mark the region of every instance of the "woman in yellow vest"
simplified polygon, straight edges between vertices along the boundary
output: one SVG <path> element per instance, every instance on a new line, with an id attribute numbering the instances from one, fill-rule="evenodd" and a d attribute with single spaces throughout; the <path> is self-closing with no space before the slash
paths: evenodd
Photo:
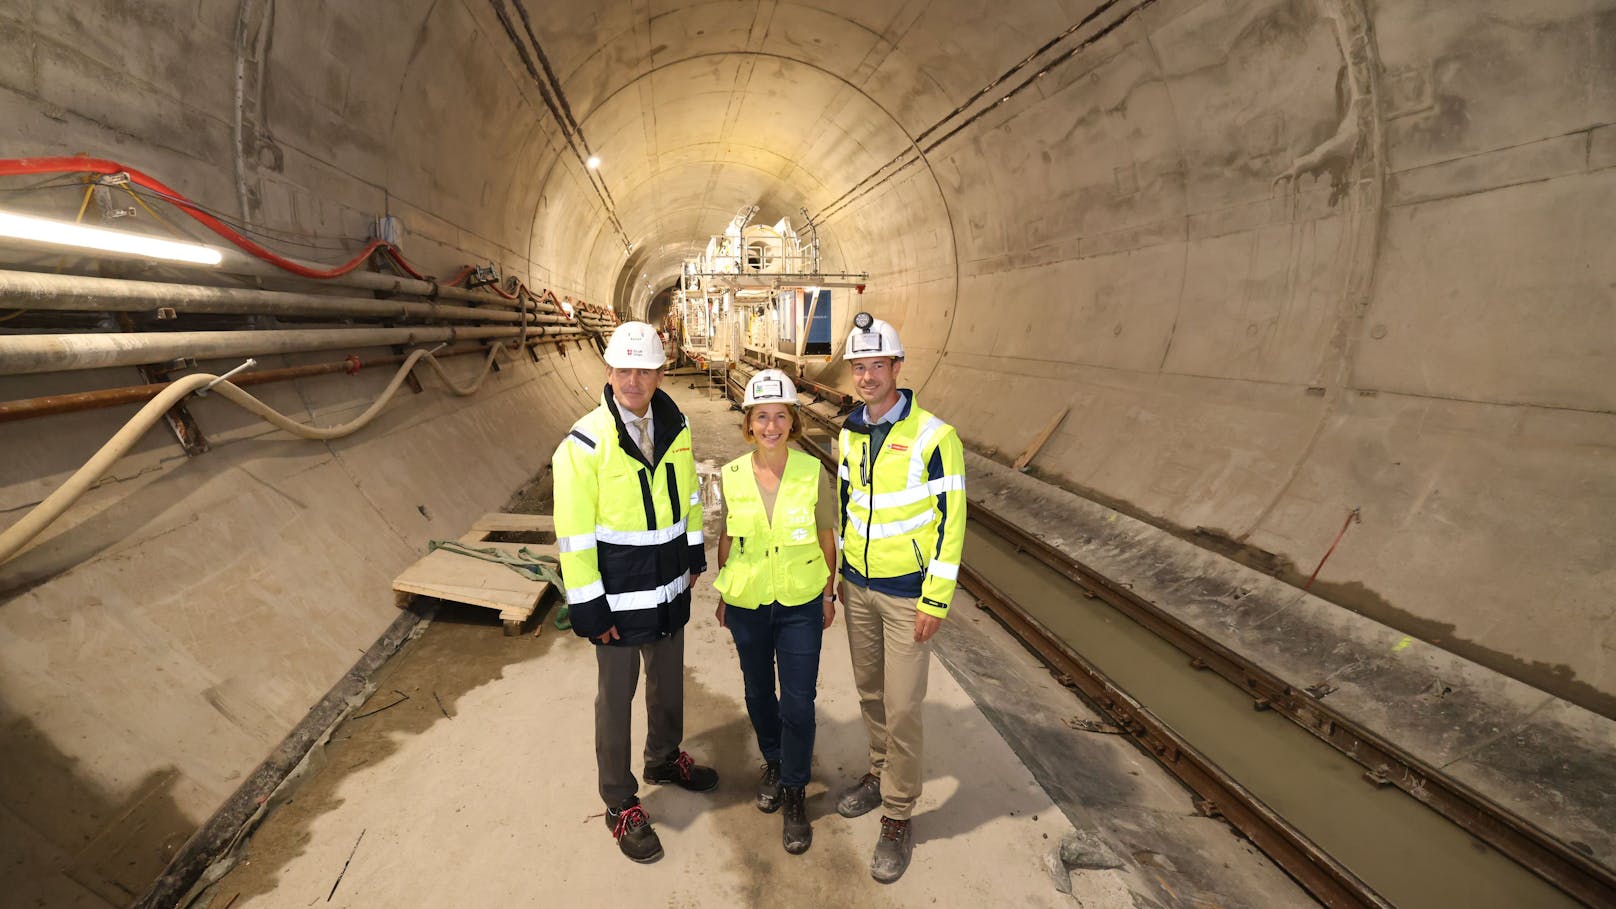
<path id="1" fill-rule="evenodd" d="M 757 799 L 759 809 L 770 814 L 784 805 L 783 844 L 788 853 L 800 854 L 810 847 L 812 834 L 804 803 L 815 733 L 814 707 L 822 633 L 833 622 L 837 502 L 828 474 L 815 458 L 789 445 L 803 434 L 794 383 L 780 370 L 763 370 L 750 379 L 745 393 L 742 432 L 755 449 L 720 469 L 724 509 L 720 527 L 716 587 L 722 598 L 716 612 L 718 623 L 731 631 L 741 663 L 746 704 L 764 761 Z"/>

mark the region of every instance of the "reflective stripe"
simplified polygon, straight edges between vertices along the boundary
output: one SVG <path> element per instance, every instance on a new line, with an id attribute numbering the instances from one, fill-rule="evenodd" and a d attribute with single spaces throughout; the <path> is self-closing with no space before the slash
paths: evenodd
<path id="1" fill-rule="evenodd" d="M 583 448 L 587 451 L 593 451 L 597 446 L 597 441 L 576 428 L 571 431 L 564 441 L 571 442 Z"/>
<path id="2" fill-rule="evenodd" d="M 889 493 L 881 493 L 871 497 L 868 493 L 858 489 L 850 489 L 850 502 L 868 509 L 872 506 L 877 509 L 896 507 L 912 504 L 945 492 L 954 491 L 962 491 L 966 488 L 964 475 L 949 475 L 910 488 Z"/>
<path id="3" fill-rule="evenodd" d="M 838 465 L 838 475 L 840 479 L 851 481 L 851 474 L 845 462 Z"/>
<path id="4" fill-rule="evenodd" d="M 603 596 L 605 592 L 602 580 L 597 580 L 593 583 L 581 586 L 568 586 L 567 591 L 567 600 L 569 605 L 577 605 Z"/>
<path id="5" fill-rule="evenodd" d="M 926 471 L 925 452 L 930 446 L 933 438 L 946 424 L 938 417 L 934 415 L 921 427 L 911 447 L 908 486 L 912 488 L 918 486 L 925 477 Z"/>
<path id="6" fill-rule="evenodd" d="M 616 594 L 605 594 L 611 612 L 618 612 L 654 608 L 664 603 L 670 602 L 689 587 L 689 573 L 682 575 L 673 582 L 654 589 Z"/>
<path id="7" fill-rule="evenodd" d="M 956 582 L 959 568 L 958 564 L 949 563 L 933 560 L 929 565 L 927 571 L 928 574 Z"/>
<path id="8" fill-rule="evenodd" d="M 572 536 L 557 538 L 557 545 L 560 552 L 564 553 L 575 552 L 595 548 L 597 543 L 595 534 L 581 534 Z"/>
<path id="9" fill-rule="evenodd" d="M 686 521 L 680 520 L 670 527 L 656 530 L 636 531 L 625 531 L 615 530 L 599 525 L 595 527 L 595 535 L 600 542 L 633 546 L 655 546 L 671 541 L 686 534 Z"/>
<path id="10" fill-rule="evenodd" d="M 936 510 L 929 510 L 921 514 L 906 520 L 868 525 L 850 512 L 847 517 L 849 524 L 869 541 L 910 533 L 936 521 Z"/>
<path id="11" fill-rule="evenodd" d="M 704 533 L 700 530 L 687 533 L 687 541 L 689 545 L 704 545 Z"/>
<path id="12" fill-rule="evenodd" d="M 700 501 L 699 491 L 691 491 L 689 498 L 689 503 L 692 507 L 698 505 Z"/>

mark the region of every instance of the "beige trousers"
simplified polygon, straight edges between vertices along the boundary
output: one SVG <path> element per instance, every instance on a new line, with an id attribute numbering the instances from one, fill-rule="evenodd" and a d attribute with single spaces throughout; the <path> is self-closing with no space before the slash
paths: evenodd
<path id="1" fill-rule="evenodd" d="M 880 776 L 884 815 L 895 819 L 908 820 L 922 790 L 922 706 L 926 694 L 931 644 L 913 641 L 916 600 L 888 596 L 849 582 L 845 584 L 844 620 L 848 631 L 854 678 L 870 743 L 870 772 Z"/>

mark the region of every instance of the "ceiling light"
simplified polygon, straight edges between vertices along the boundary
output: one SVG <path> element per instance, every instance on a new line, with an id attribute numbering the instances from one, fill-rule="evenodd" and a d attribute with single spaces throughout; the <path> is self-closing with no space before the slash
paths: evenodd
<path id="1" fill-rule="evenodd" d="M 84 248 L 161 259 L 217 266 L 222 260 L 222 255 L 215 249 L 199 244 L 168 240 L 120 231 L 108 230 L 29 216 L 0 212 L 0 237 L 9 237 L 29 241 Z"/>
<path id="2" fill-rule="evenodd" d="M 601 164 L 601 159 L 596 155 L 592 155 L 586 160 L 586 165 L 591 171 L 599 168 Z"/>

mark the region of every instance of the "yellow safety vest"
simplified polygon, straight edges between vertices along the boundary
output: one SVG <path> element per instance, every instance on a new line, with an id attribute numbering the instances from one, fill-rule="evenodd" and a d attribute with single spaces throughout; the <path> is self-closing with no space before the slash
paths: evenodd
<path id="1" fill-rule="evenodd" d="M 889 595 L 917 599 L 917 609 L 938 617 L 945 617 L 955 589 L 963 550 L 966 515 L 963 447 L 953 427 L 919 406 L 911 390 L 901 389 L 909 407 L 906 415 L 892 426 L 880 448 L 872 451 L 870 432 L 861 407 L 845 420 L 838 441 L 843 577 L 855 584 Z"/>
<path id="2" fill-rule="evenodd" d="M 578 420 L 552 456 L 555 530 L 573 630 L 591 639 L 616 626 L 622 644 L 649 643 L 676 631 L 689 621 L 689 577 L 705 570 L 700 494 L 687 421 L 669 396 L 657 390 L 651 402 L 654 431 L 652 459 L 643 455 L 628 434 L 607 385 L 602 405 Z"/>
<path id="3" fill-rule="evenodd" d="M 765 513 L 763 500 L 753 472 L 751 453 L 727 463 L 721 471 L 721 484 L 726 510 L 726 532 L 733 540 L 726 563 L 720 570 L 714 585 L 728 605 L 751 609 L 776 601 L 790 607 L 819 598 L 831 573 L 819 544 L 815 519 L 820 463 L 807 453 L 790 449 L 771 517 Z"/>

